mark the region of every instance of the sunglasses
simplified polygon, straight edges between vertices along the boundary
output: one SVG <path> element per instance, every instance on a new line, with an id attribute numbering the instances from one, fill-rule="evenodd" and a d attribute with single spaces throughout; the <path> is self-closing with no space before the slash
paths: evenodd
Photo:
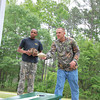
<path id="1" fill-rule="evenodd" d="M 36 34 L 38 33 L 36 32 L 30 32 Z"/>

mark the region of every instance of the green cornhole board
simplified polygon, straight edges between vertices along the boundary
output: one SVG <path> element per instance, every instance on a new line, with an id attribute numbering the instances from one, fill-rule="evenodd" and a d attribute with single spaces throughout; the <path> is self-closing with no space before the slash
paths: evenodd
<path id="1" fill-rule="evenodd" d="M 63 97 L 61 96 L 60 96 L 53 94 L 41 92 L 32 92 L 34 93 L 29 93 L 25 94 L 12 97 L 3 99 L 1 100 L 58 100 Z"/>

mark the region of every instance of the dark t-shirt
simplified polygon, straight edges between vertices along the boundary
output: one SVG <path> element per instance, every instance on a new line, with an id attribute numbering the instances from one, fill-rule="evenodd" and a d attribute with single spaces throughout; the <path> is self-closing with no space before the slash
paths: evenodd
<path id="1" fill-rule="evenodd" d="M 30 49 L 30 48 L 34 48 L 38 50 L 40 53 L 43 49 L 43 47 L 40 41 L 36 39 L 32 39 L 28 37 L 28 38 L 23 39 L 20 44 L 19 47 L 23 48 L 23 50 L 27 50 L 26 51 Z M 33 57 L 32 55 L 30 56 L 26 55 L 28 54 L 23 54 L 22 56 L 22 60 L 27 62 L 36 63 L 38 62 L 38 57 L 36 56 Z"/>

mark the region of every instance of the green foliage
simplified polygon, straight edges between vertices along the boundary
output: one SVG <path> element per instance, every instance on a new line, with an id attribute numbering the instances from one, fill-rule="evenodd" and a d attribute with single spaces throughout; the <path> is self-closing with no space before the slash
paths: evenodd
<path id="1" fill-rule="evenodd" d="M 66 81 L 64 86 L 63 97 L 67 98 L 71 98 L 71 92 L 69 84 L 67 80 Z"/>
<path id="2" fill-rule="evenodd" d="M 35 85 L 35 91 L 38 91 L 50 93 L 54 93 L 56 83 L 57 75 L 56 74 L 58 73 L 49 71 L 48 72 L 46 76 L 46 80 L 45 78 L 44 80 L 40 82 L 36 81 L 38 82 L 34 81 L 36 82 L 34 83 L 38 85 Z"/>
<path id="3" fill-rule="evenodd" d="M 9 86 L 13 87 L 13 81 L 17 82 L 18 81 L 19 71 L 19 64 L 21 56 L 18 52 L 17 54 L 17 49 L 22 38 L 30 35 L 30 31 L 32 28 L 36 28 L 36 29 L 40 27 L 40 23 L 39 18 L 32 13 L 28 10 L 24 9 L 24 7 L 17 5 L 13 3 L 14 4 L 8 4 L 6 8 L 5 17 L 3 33 L 2 44 L 0 48 L 1 49 L 0 52 L 1 55 L 0 56 L 0 86 L 2 88 L 7 88 L 5 87 L 9 88 Z M 15 88 L 17 87 L 13 88 L 13 89 L 17 89 Z M 7 83 L 8 81 L 8 85 Z"/>
<path id="4" fill-rule="evenodd" d="M 99 28 L 100 24 L 99 15 L 99 4 L 100 0 L 96 0 L 96 1 L 92 0 L 88 1 L 92 4 L 90 11 L 86 9 L 82 10 L 76 7 L 71 10 L 68 9 L 67 4 L 69 0 L 60 0 L 62 1 L 57 4 L 54 0 L 37 0 L 37 3 L 35 4 L 32 3 L 32 0 L 25 0 L 25 3 L 20 5 L 16 5 L 16 0 L 11 0 L 10 2 L 7 0 L 8 3 L 7 3 L 5 15 L 4 26 L 3 33 L 2 44 L 0 48 L 0 89 L 3 90 L 16 91 L 19 75 L 19 69 L 20 65 L 19 63 L 21 60 L 21 56 L 18 52 L 17 54 L 17 49 L 22 38 L 26 37 L 30 35 L 30 31 L 32 28 L 36 28 L 38 30 L 38 34 L 37 39 L 39 39 L 42 43 L 44 48 L 43 53 L 47 53 L 51 46 L 52 42 L 54 38 L 53 36 L 57 27 L 65 27 L 67 30 L 67 35 L 74 36 L 77 41 L 78 44 L 80 49 L 80 57 L 78 62 L 79 66 L 78 70 L 79 72 L 79 82 L 80 94 L 80 98 L 87 100 L 99 100 L 100 98 L 100 66 L 100 44 L 98 41 L 100 40 L 99 36 Z M 56 83 L 57 75 L 57 62 L 52 65 L 52 64 L 48 67 L 45 63 L 45 61 L 39 59 L 38 67 L 35 80 L 34 90 L 37 91 L 54 93 Z M 71 97 L 71 93 L 69 85 L 67 81 L 66 82 L 64 87 L 63 96 L 66 97 Z M 77 26 L 85 22 L 89 27 L 89 29 L 80 28 Z M 45 24 L 48 28 L 43 27 Z M 25 91 L 27 91 L 27 87 L 25 87 Z M 55 67 L 50 67 L 53 66 Z"/>
<path id="5" fill-rule="evenodd" d="M 82 37 L 79 37 L 80 40 L 78 40 L 78 44 L 80 48 L 80 52 L 79 67 L 79 84 L 81 91 L 80 96 L 85 99 L 91 100 L 91 99 L 95 100 L 99 100 L 100 96 L 99 97 L 100 89 L 100 80 L 99 82 L 100 78 L 100 72 L 99 74 L 100 68 L 99 66 L 100 62 L 100 52 L 99 54 L 100 48 L 100 43 L 95 41 L 89 40 L 87 37 L 86 39 Z M 95 98 L 92 97 L 95 95 Z"/>
<path id="6" fill-rule="evenodd" d="M 26 0 L 24 5 L 23 6 L 27 9 L 28 9 L 32 12 L 33 12 L 38 16 L 39 16 L 40 19 L 42 24 L 44 23 L 45 24 L 48 26 L 48 29 L 55 28 L 59 27 L 64 26 L 64 20 L 65 22 L 67 18 L 68 20 L 69 15 L 67 6 L 66 5 L 69 1 L 70 0 L 66 0 L 66 3 L 65 0 L 62 0 L 61 3 L 57 4 L 58 3 L 53 0 L 37 0 L 36 5 L 31 3 L 33 1 L 29 0 L 30 1 Z"/>
<path id="7" fill-rule="evenodd" d="M 5 15 L 5 19 L 4 26 L 7 27 L 3 30 L 6 30 L 4 32 L 14 31 L 12 32 L 16 34 L 18 35 L 22 35 L 21 36 L 25 35 L 29 36 L 29 33 L 32 28 L 39 28 L 40 27 L 40 23 L 39 18 L 28 10 L 27 11 L 24 7 L 16 5 L 12 4 L 14 5 L 8 5 L 6 9 L 7 9 Z"/>

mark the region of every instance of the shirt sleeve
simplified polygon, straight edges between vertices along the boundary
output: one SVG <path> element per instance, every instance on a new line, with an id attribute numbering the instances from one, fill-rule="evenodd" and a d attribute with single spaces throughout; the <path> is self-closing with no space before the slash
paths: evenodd
<path id="1" fill-rule="evenodd" d="M 24 48 L 25 40 L 23 39 L 20 44 L 19 47 Z"/>
<path id="2" fill-rule="evenodd" d="M 51 46 L 51 50 L 47 53 L 47 59 L 53 58 L 53 55 L 54 57 L 56 50 L 56 46 L 54 41 Z"/>
<path id="3" fill-rule="evenodd" d="M 73 61 L 77 62 L 79 58 L 80 54 L 80 51 L 78 46 L 75 40 L 73 40 L 72 44 L 73 54 L 74 52 Z"/>
<path id="4" fill-rule="evenodd" d="M 40 42 L 39 41 L 39 46 L 38 50 L 40 53 L 43 49 L 42 43 Z"/>

